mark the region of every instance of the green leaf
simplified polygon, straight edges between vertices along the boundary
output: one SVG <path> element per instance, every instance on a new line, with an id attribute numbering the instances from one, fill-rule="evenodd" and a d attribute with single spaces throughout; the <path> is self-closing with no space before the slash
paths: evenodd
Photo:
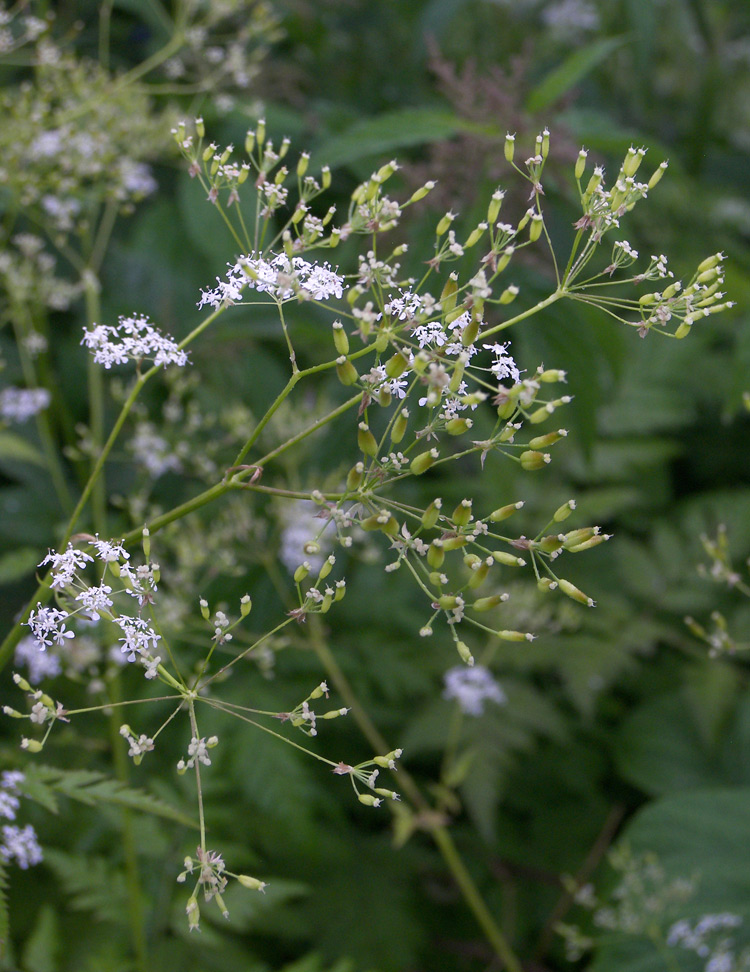
<path id="1" fill-rule="evenodd" d="M 600 39 L 574 52 L 560 65 L 552 71 L 532 90 L 527 99 L 526 106 L 530 112 L 535 113 L 540 111 L 556 101 L 580 81 L 615 50 L 624 43 L 625 38 L 616 37 Z"/>
<path id="2" fill-rule="evenodd" d="M 484 132 L 486 127 L 469 122 L 448 111 L 428 108 L 409 108 L 366 119 L 352 126 L 349 130 L 315 147 L 315 158 L 318 164 L 326 164 L 333 168 L 345 165 L 373 155 L 384 155 L 397 149 L 434 142 L 451 136 L 462 130 Z"/>
<path id="3" fill-rule="evenodd" d="M 59 923 L 56 911 L 49 905 L 44 905 L 40 910 L 33 930 L 26 942 L 23 953 L 23 967 L 31 972 L 57 972 L 59 966 L 56 957 L 60 946 Z"/>
<path id="4" fill-rule="evenodd" d="M 704 789 L 666 797 L 642 810 L 626 829 L 622 839 L 636 856 L 648 852 L 655 854 L 669 882 L 678 878 L 697 878 L 694 896 L 681 905 L 679 917 L 694 920 L 704 914 L 730 912 L 746 918 L 742 927 L 731 930 L 737 951 L 750 940 L 747 918 L 750 910 L 750 787 L 732 789 Z M 601 946 L 590 972 L 665 972 L 664 958 L 650 945 L 634 937 Z M 669 926 L 674 917 L 654 915 L 654 922 Z"/>
<path id="5" fill-rule="evenodd" d="M 6 584 L 17 580 L 33 572 L 39 561 L 39 552 L 37 548 L 27 547 L 21 547 L 0 557 L 0 584 Z"/>
<path id="6" fill-rule="evenodd" d="M 81 770 L 64 770 L 42 765 L 31 765 L 27 771 L 22 787 L 25 794 L 55 812 L 57 808 L 55 794 L 59 793 L 86 805 L 108 804 L 154 815 L 191 828 L 197 826 L 192 819 L 164 801 L 140 789 L 135 789 L 95 771 Z"/>
<path id="7" fill-rule="evenodd" d="M 25 439 L 12 433 L 1 431 L 0 436 L 0 460 L 33 463 L 42 467 L 45 463 L 44 457 L 38 449 Z"/>

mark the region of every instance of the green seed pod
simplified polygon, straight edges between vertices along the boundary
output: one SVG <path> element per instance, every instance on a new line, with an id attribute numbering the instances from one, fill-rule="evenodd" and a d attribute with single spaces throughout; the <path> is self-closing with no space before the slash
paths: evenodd
<path id="1" fill-rule="evenodd" d="M 585 170 L 587 155 L 588 154 L 586 150 L 582 148 L 579 152 L 576 162 L 574 173 L 576 180 L 580 180 Z"/>
<path id="2" fill-rule="evenodd" d="M 510 303 L 515 299 L 519 292 L 519 288 L 515 285 L 511 285 L 504 290 L 500 296 L 499 301 L 500 305 L 506 305 Z"/>
<path id="3" fill-rule="evenodd" d="M 539 540 L 537 544 L 538 548 L 547 553 L 552 553 L 560 549 L 563 545 L 563 540 L 560 536 L 554 535 L 547 535 Z"/>
<path id="4" fill-rule="evenodd" d="M 464 347 L 468 347 L 473 344 L 476 339 L 479 332 L 480 321 L 472 317 L 470 321 L 463 329 L 461 333 L 461 342 Z"/>
<path id="5" fill-rule="evenodd" d="M 410 465 L 410 471 L 415 475 L 422 475 L 432 466 L 438 457 L 437 449 L 432 449 L 417 456 L 413 459 Z"/>
<path id="6" fill-rule="evenodd" d="M 427 529 L 432 529 L 438 521 L 439 516 L 442 506 L 442 499 L 436 498 L 426 509 L 421 518 L 422 525 Z"/>
<path id="7" fill-rule="evenodd" d="M 392 379 L 400 377 L 408 367 L 408 362 L 405 356 L 401 352 L 397 352 L 385 363 L 385 370 L 388 377 Z"/>
<path id="8" fill-rule="evenodd" d="M 293 577 L 295 583 L 301 583 L 308 575 L 311 568 L 309 562 L 305 562 L 298 566 L 295 571 Z"/>
<path id="9" fill-rule="evenodd" d="M 442 595 L 436 600 L 441 609 L 446 610 L 453 610 L 460 606 L 461 600 L 457 595 L 449 595 Z"/>
<path id="10" fill-rule="evenodd" d="M 453 522 L 458 526 L 466 526 L 472 520 L 472 501 L 469 499 L 464 499 L 454 510 L 452 516 Z"/>
<path id="11" fill-rule="evenodd" d="M 343 324 L 339 321 L 335 321 L 332 326 L 334 343 L 339 355 L 346 355 L 349 350 L 349 342 L 348 337 L 344 329 Z"/>
<path id="12" fill-rule="evenodd" d="M 473 420 L 466 418 L 457 418 L 450 419 L 446 424 L 446 431 L 451 435 L 458 436 L 470 430 L 473 425 Z"/>
<path id="13" fill-rule="evenodd" d="M 502 595 L 498 594 L 494 594 L 487 597 L 477 599 L 471 606 L 473 610 L 482 613 L 490 610 L 502 602 Z"/>
<path id="14" fill-rule="evenodd" d="M 531 449 L 542 449 L 551 446 L 567 435 L 567 430 L 560 429 L 555 432 L 552 432 L 532 438 L 528 443 Z"/>
<path id="15" fill-rule="evenodd" d="M 489 571 L 489 566 L 485 561 L 476 568 L 472 570 L 468 585 L 469 589 L 475 589 L 481 585 L 487 578 Z"/>
<path id="16" fill-rule="evenodd" d="M 571 499 L 558 508 L 553 515 L 553 520 L 556 522 L 561 522 L 568 518 L 568 517 L 576 507 L 576 503 L 574 499 Z"/>
<path id="17" fill-rule="evenodd" d="M 358 425 L 358 447 L 366 456 L 375 457 L 377 454 L 377 443 L 374 436 L 366 423 L 363 422 Z"/>
<path id="18" fill-rule="evenodd" d="M 362 483 L 364 476 L 364 465 L 360 460 L 349 471 L 346 482 L 347 490 L 353 492 L 359 489 Z"/>
<path id="19" fill-rule="evenodd" d="M 497 563 L 508 566 L 521 567 L 526 565 L 526 561 L 522 558 L 505 551 L 493 551 L 492 554 L 493 560 Z"/>
<path id="20" fill-rule="evenodd" d="M 249 595 L 245 594 L 240 600 L 240 614 L 243 618 L 248 616 L 252 608 L 252 601 Z"/>
<path id="21" fill-rule="evenodd" d="M 451 273 L 448 278 L 444 286 L 440 296 L 440 304 L 444 313 L 448 314 L 456 308 L 458 285 L 457 287 L 457 273 Z"/>
<path id="22" fill-rule="evenodd" d="M 336 360 L 336 367 L 337 375 L 341 383 L 346 386 L 350 386 L 357 382 L 359 375 L 351 361 L 343 355 Z"/>
<path id="23" fill-rule="evenodd" d="M 549 593 L 557 588 L 557 582 L 548 577 L 542 577 L 537 583 L 538 590 L 543 593 Z"/>
<path id="24" fill-rule="evenodd" d="M 443 549 L 447 552 L 454 550 L 460 549 L 466 545 L 469 541 L 469 537 L 463 535 L 460 535 L 447 538 L 442 541 Z"/>
<path id="25" fill-rule="evenodd" d="M 507 134 L 506 135 L 504 147 L 504 154 L 505 158 L 509 163 L 513 162 L 515 147 L 515 135 Z"/>
<path id="26" fill-rule="evenodd" d="M 541 235 L 543 227 L 543 216 L 537 212 L 531 219 L 529 234 L 529 238 L 530 242 L 536 242 Z"/>
<path id="27" fill-rule="evenodd" d="M 551 458 L 549 454 L 536 451 L 524 451 L 519 457 L 522 468 L 528 471 L 535 471 L 543 468 L 545 464 L 549 463 Z"/>
<path id="28" fill-rule="evenodd" d="M 474 665 L 474 659 L 468 646 L 464 642 L 460 640 L 456 642 L 456 647 L 460 657 L 465 664 L 470 667 Z"/>
<path id="29" fill-rule="evenodd" d="M 513 630 L 497 630 L 495 633 L 498 638 L 505 641 L 518 642 L 530 640 L 533 640 L 533 637 L 527 633 Z"/>
<path id="30" fill-rule="evenodd" d="M 561 579 L 559 583 L 560 590 L 567 596 L 589 607 L 595 607 L 595 602 L 591 598 L 567 580 Z"/>
<path id="31" fill-rule="evenodd" d="M 445 554 L 442 541 L 438 540 L 433 540 L 427 552 L 426 557 L 428 565 L 434 569 L 437 569 L 442 566 L 445 558 Z"/>
<path id="32" fill-rule="evenodd" d="M 518 502 L 506 505 L 495 510 L 491 513 L 489 519 L 493 522 L 499 522 L 506 519 L 522 508 L 524 504 L 524 501 L 518 501 Z"/>

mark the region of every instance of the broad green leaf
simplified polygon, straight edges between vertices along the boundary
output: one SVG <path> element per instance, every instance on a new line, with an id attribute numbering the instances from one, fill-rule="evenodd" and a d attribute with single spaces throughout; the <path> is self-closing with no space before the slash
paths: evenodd
<path id="1" fill-rule="evenodd" d="M 637 815 L 626 829 L 622 837 L 635 855 L 655 853 L 668 881 L 678 878 L 696 878 L 696 891 L 679 909 L 679 914 L 653 915 L 654 924 L 662 925 L 662 934 L 676 918 L 696 919 L 703 915 L 729 912 L 745 918 L 742 927 L 730 930 L 737 951 L 750 943 L 750 931 L 747 920 L 750 915 L 750 787 L 731 789 L 703 789 L 666 797 L 647 807 Z M 664 955 L 657 952 L 651 944 L 633 936 L 617 936 L 611 944 L 603 944 L 590 968 L 592 972 L 665 972 Z M 704 969 L 706 963 L 692 964 L 689 952 L 673 950 L 670 954 L 675 958 L 675 969 Z"/>
<path id="2" fill-rule="evenodd" d="M 31 463 L 42 466 L 46 463 L 40 451 L 26 439 L 16 434 L 5 431 L 0 431 L 0 460 L 6 460 Z"/>
<path id="3" fill-rule="evenodd" d="M 19 579 L 33 572 L 40 559 L 39 549 L 30 547 L 23 547 L 0 556 L 0 584 L 7 584 Z"/>
<path id="4" fill-rule="evenodd" d="M 317 164 L 326 164 L 332 167 L 343 166 L 363 158 L 375 155 L 385 155 L 397 149 L 434 142 L 451 136 L 460 131 L 484 132 L 487 128 L 466 121 L 448 111 L 429 108 L 409 108 L 366 119 L 354 125 L 346 132 L 316 146 L 314 155 Z"/>
<path id="5" fill-rule="evenodd" d="M 528 96 L 526 106 L 531 113 L 539 112 L 557 100 L 573 87 L 614 51 L 623 44 L 625 39 L 620 37 L 599 39 L 573 53 L 560 65 L 545 77 Z"/>

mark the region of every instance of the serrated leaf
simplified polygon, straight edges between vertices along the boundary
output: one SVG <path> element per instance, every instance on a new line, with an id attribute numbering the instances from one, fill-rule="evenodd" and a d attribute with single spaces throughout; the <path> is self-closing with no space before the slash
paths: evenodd
<path id="1" fill-rule="evenodd" d="M 625 38 L 616 37 L 600 39 L 574 52 L 544 78 L 529 94 L 526 104 L 527 109 L 533 113 L 541 111 L 564 95 L 613 52 L 624 43 Z"/>
<path id="2" fill-rule="evenodd" d="M 127 924 L 127 894 L 123 875 L 117 871 L 115 862 L 108 858 L 72 855 L 55 849 L 45 848 L 44 865 L 53 871 L 63 888 L 68 906 L 74 910 L 89 911 L 104 921 L 110 921 L 117 925 Z"/>
<path id="3" fill-rule="evenodd" d="M 151 814 L 191 828 L 197 826 L 193 820 L 176 808 L 143 790 L 134 788 L 94 771 L 82 770 L 64 770 L 46 766 L 32 765 L 28 770 L 23 785 L 24 793 L 56 812 L 56 803 L 53 794 L 58 793 L 89 806 L 94 806 L 101 803 L 123 807 L 132 810 Z"/>
<path id="4" fill-rule="evenodd" d="M 18 435 L 5 431 L 0 431 L 0 460 L 30 463 L 44 467 L 45 461 L 41 452 L 27 440 Z"/>
<path id="5" fill-rule="evenodd" d="M 23 968 L 33 972 L 57 972 L 59 967 L 56 956 L 60 943 L 58 915 L 50 905 L 44 905 L 40 910 L 33 930 L 25 944 L 22 956 L 23 960 Z"/>

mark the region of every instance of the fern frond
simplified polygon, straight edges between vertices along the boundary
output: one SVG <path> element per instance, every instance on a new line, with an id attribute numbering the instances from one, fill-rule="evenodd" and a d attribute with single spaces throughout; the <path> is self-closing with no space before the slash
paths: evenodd
<path id="1" fill-rule="evenodd" d="M 57 813 L 57 800 L 56 795 L 60 794 L 89 806 L 100 804 L 109 804 L 153 815 L 192 828 L 197 826 L 194 820 L 165 801 L 141 789 L 132 787 L 98 772 L 82 769 L 66 770 L 33 763 L 26 771 L 26 777 L 21 787 L 25 795 L 44 806 L 52 812 Z"/>

